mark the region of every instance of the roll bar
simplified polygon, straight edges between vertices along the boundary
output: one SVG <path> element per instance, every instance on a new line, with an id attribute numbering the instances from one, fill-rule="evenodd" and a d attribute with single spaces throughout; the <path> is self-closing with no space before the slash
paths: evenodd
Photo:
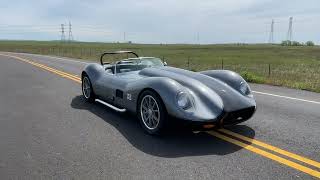
<path id="1" fill-rule="evenodd" d="M 138 54 L 134 53 L 136 52 L 130 51 L 116 51 L 114 52 L 108 52 L 102 53 L 100 57 L 100 61 L 101 65 L 104 65 L 103 61 L 103 57 L 106 55 L 119 54 L 132 54 L 136 56 L 138 58 L 139 58 Z"/>

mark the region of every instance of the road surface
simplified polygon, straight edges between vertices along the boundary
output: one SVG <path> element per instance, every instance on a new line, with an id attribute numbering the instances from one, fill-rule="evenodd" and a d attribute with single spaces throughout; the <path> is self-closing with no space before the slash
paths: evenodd
<path id="1" fill-rule="evenodd" d="M 309 179 L 320 178 L 320 94 L 309 92 L 265 85 L 250 84 L 259 107 L 253 118 L 246 122 L 231 128 L 218 131 L 202 132 L 198 133 L 175 131 L 161 137 L 156 137 L 148 135 L 143 132 L 134 116 L 115 112 L 102 105 L 86 103 L 82 97 L 79 79 L 81 71 L 87 63 L 73 59 L 24 54 L 19 54 L 0 52 L 0 179 Z"/>

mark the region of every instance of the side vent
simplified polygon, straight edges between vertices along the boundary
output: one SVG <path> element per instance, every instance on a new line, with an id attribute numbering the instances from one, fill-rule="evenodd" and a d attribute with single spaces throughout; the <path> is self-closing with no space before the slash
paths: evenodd
<path id="1" fill-rule="evenodd" d="M 123 97 L 123 91 L 117 89 L 116 92 L 116 97 L 118 97 L 122 99 Z"/>

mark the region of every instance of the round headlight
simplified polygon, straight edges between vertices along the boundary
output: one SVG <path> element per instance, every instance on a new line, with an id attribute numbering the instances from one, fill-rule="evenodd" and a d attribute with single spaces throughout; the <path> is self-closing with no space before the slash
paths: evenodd
<path id="1" fill-rule="evenodd" d="M 187 94 L 183 92 L 180 92 L 177 96 L 177 103 L 180 108 L 185 109 L 186 109 L 190 107 L 191 103 Z"/>
<path id="2" fill-rule="evenodd" d="M 239 89 L 242 94 L 245 95 L 249 95 L 250 94 L 250 90 L 248 84 L 245 82 L 241 82 L 240 85 Z"/>

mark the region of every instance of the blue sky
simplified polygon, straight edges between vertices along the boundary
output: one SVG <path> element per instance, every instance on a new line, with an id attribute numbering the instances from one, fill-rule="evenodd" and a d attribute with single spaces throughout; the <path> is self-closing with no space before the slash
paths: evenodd
<path id="1" fill-rule="evenodd" d="M 279 42 L 285 39 L 288 28 L 289 17 L 293 15 L 293 40 L 302 41 L 312 40 L 320 45 L 320 0 L 314 0 L 203 0 L 199 1 L 191 0 L 119 0 L 115 1 L 105 0 L 64 0 L 47 1 L 41 0 L 13 0 L 9 1 L 5 0 L 0 7 L 0 39 L 22 39 L 45 40 L 55 40 L 60 39 L 60 23 L 66 24 L 71 21 L 73 28 L 73 35 L 76 40 L 111 42 L 124 40 L 124 32 L 126 32 L 126 40 L 141 43 L 230 43 L 238 42 L 253 43 L 262 43 L 268 41 L 271 20 L 275 19 L 274 41 Z"/>

